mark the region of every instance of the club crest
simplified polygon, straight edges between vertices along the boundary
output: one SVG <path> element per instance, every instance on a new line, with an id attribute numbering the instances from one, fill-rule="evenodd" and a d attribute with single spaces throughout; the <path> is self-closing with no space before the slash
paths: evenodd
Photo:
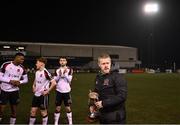
<path id="1" fill-rule="evenodd" d="M 96 84 L 98 84 L 97 80 L 95 83 Z"/>
<path id="2" fill-rule="evenodd" d="M 17 72 L 20 72 L 20 69 L 17 69 Z"/>
<path id="3" fill-rule="evenodd" d="M 103 85 L 109 85 L 109 79 L 105 79 Z"/>

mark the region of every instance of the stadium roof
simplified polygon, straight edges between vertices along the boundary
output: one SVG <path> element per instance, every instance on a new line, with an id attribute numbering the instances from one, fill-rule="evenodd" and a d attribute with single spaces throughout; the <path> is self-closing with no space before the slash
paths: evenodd
<path id="1" fill-rule="evenodd" d="M 11 41 L 0 41 L 0 45 L 51 45 L 60 46 L 64 46 L 79 47 L 98 47 L 107 48 L 105 47 L 112 48 L 136 48 L 134 47 L 121 46 L 117 45 L 97 45 L 93 44 L 95 45 L 89 44 L 71 44 L 57 43 L 52 43 L 38 42 L 25 42 Z"/>

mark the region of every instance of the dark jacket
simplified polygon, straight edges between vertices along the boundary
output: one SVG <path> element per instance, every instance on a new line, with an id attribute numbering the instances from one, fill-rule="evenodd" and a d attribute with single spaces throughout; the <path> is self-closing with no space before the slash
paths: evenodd
<path id="1" fill-rule="evenodd" d="M 99 100 L 102 101 L 103 108 L 101 109 L 100 110 L 100 123 L 109 123 L 107 124 L 114 123 L 125 123 L 126 115 L 125 107 L 125 103 L 127 96 L 127 83 L 125 79 L 124 79 L 122 75 L 115 71 L 113 71 L 108 74 L 102 75 L 104 74 L 99 73 L 96 77 L 95 91 L 99 94 Z"/>

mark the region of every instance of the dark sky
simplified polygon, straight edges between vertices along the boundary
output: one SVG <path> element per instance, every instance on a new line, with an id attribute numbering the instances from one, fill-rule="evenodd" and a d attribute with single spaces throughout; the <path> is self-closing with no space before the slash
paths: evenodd
<path id="1" fill-rule="evenodd" d="M 55 2 L 51 1 L 47 2 L 34 2 L 28 3 L 26 0 L 24 3 L 20 2 L 11 1 L 5 3 L 1 3 L 0 21 L 0 40 L 23 41 L 29 41 L 33 42 L 37 41 L 48 42 L 76 43 L 91 44 L 105 44 L 120 45 L 136 47 L 139 49 L 139 57 L 142 61 L 144 65 L 150 62 L 149 61 L 150 57 L 152 57 L 152 63 L 160 65 L 171 64 L 174 62 L 180 67 L 180 59 L 178 54 L 180 37 L 180 5 L 178 0 L 157 0 L 160 7 L 160 11 L 152 17 L 145 15 L 142 10 L 143 4 L 150 0 L 85 0 L 81 1 L 75 0 L 71 1 L 66 0 L 59 2 Z"/>

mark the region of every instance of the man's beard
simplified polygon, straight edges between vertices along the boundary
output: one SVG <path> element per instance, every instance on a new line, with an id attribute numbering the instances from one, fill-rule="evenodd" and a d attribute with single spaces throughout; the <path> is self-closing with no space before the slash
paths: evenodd
<path id="1" fill-rule="evenodd" d="M 67 65 L 63 64 L 65 65 L 61 65 L 61 67 L 65 67 Z"/>

